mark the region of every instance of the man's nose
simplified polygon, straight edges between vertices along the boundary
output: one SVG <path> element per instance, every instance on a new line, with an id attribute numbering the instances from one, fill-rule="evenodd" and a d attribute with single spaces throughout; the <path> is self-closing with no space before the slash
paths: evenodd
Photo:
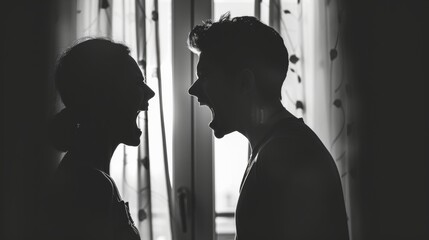
<path id="1" fill-rule="evenodd" d="M 194 84 L 189 88 L 188 93 L 193 96 L 197 96 L 197 95 L 199 92 L 199 81 L 197 80 L 198 81 L 194 82 Z"/>

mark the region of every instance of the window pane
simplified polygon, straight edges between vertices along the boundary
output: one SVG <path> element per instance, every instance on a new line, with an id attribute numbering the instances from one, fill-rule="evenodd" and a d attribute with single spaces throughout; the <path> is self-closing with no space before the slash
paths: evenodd
<path id="1" fill-rule="evenodd" d="M 221 139 L 216 139 L 214 144 L 215 185 L 215 210 L 217 214 L 226 215 L 229 213 L 234 213 L 239 194 L 239 188 L 247 164 L 248 152 L 248 140 L 238 133 L 232 133 Z M 216 232 L 218 236 L 235 233 L 235 222 L 233 217 L 216 217 Z"/>

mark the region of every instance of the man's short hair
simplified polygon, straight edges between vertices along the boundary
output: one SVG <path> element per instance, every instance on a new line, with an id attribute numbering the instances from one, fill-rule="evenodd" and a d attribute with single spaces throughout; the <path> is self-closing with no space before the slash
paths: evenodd
<path id="1" fill-rule="evenodd" d="M 202 25 L 195 26 L 188 36 L 188 46 L 190 50 L 198 54 L 203 53 L 211 57 L 227 71 L 232 72 L 248 67 L 255 70 L 259 67 L 266 67 L 274 72 L 271 78 L 273 84 L 264 83 L 261 85 L 272 85 L 275 89 L 276 95 L 280 96 L 280 90 L 287 73 L 288 67 L 288 53 L 281 36 L 272 28 L 264 24 L 254 17 L 247 16 L 231 18 L 229 12 L 221 16 L 218 22 L 213 22 L 210 20 L 204 21 Z"/>

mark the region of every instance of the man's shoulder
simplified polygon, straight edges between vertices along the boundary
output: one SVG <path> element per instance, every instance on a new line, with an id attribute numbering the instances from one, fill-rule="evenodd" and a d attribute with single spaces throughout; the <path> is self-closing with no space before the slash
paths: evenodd
<path id="1" fill-rule="evenodd" d="M 302 118 L 296 119 L 287 121 L 286 120 L 282 121 L 276 125 L 275 129 L 271 133 L 269 137 L 271 140 L 275 140 L 275 142 L 281 142 L 288 145 L 288 146 L 296 148 L 301 146 L 304 147 L 313 147 L 319 143 L 320 143 L 320 139 L 309 126 L 305 124 Z"/>
<path id="2" fill-rule="evenodd" d="M 316 136 L 312 134 L 302 133 L 296 134 L 278 134 L 272 137 L 259 152 L 257 158 L 257 163 L 259 171 L 263 173 L 267 173 L 273 177 L 282 178 L 280 179 L 289 178 L 297 174 L 310 175 L 316 177 L 332 173 L 333 160 L 328 151 Z M 306 132 L 307 130 L 303 129 L 302 131 Z"/>
<path id="3" fill-rule="evenodd" d="M 274 161 L 278 161 L 291 163 L 298 161 L 309 160 L 321 157 L 325 157 L 326 153 L 326 149 L 323 145 L 319 144 L 319 140 L 313 136 L 304 134 L 290 134 L 277 134 L 271 137 L 263 146 L 258 152 L 258 160 L 267 159 Z"/>
<path id="4" fill-rule="evenodd" d="M 304 157 L 313 154 L 313 157 L 330 157 L 329 153 L 319 138 L 310 127 L 307 126 L 301 118 L 288 121 L 281 121 L 270 134 L 265 144 L 259 151 L 259 155 L 267 155 L 270 157 L 284 157 L 288 156 L 288 159 Z"/>

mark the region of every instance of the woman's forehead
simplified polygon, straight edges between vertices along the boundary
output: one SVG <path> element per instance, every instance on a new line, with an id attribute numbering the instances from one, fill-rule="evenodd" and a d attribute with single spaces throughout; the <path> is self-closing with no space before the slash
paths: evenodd
<path id="1" fill-rule="evenodd" d="M 133 58 L 130 56 L 129 55 L 128 62 L 127 67 L 126 67 L 124 75 L 125 75 L 131 79 L 128 79 L 133 81 L 131 82 L 143 83 L 144 81 L 144 77 L 140 68 Z"/>

